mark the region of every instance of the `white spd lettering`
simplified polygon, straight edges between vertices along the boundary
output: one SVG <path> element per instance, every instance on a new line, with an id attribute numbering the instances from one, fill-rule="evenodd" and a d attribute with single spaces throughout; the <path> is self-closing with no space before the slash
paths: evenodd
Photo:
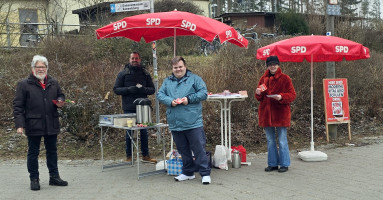
<path id="1" fill-rule="evenodd" d="M 192 31 L 195 31 L 197 27 L 196 25 L 188 21 L 184 20 L 182 20 L 181 27 L 183 27 Z"/>
<path id="2" fill-rule="evenodd" d="M 159 18 L 147 18 L 146 21 L 146 25 L 160 25 L 161 21 Z"/>
<path id="3" fill-rule="evenodd" d="M 231 30 L 227 30 L 226 33 L 226 38 L 228 38 L 232 37 L 232 34 Z"/>
<path id="4" fill-rule="evenodd" d="M 295 47 L 291 47 L 291 53 L 305 53 L 306 51 L 306 47 L 304 46 L 293 46 Z"/>
<path id="5" fill-rule="evenodd" d="M 240 34 L 238 34 L 238 38 L 237 36 L 238 40 L 243 41 L 243 36 Z"/>
<path id="6" fill-rule="evenodd" d="M 113 24 L 114 29 L 113 30 L 115 31 L 120 29 L 121 28 L 125 28 L 127 25 L 126 21 L 120 21 L 122 22 L 117 22 Z"/>
<path id="7" fill-rule="evenodd" d="M 263 56 L 267 56 L 270 55 L 270 49 L 267 49 L 263 50 Z"/>
<path id="8" fill-rule="evenodd" d="M 348 53 L 349 49 L 348 46 L 335 46 L 336 53 L 343 53 L 341 52 L 345 53 Z"/>

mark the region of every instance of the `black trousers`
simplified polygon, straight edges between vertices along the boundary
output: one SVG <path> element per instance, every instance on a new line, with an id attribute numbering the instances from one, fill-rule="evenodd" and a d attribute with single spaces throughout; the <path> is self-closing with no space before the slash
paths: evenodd
<path id="1" fill-rule="evenodd" d="M 28 144 L 27 165 L 28 171 L 30 174 L 30 179 L 34 179 L 39 178 L 39 174 L 38 167 L 39 169 L 38 159 L 40 148 L 41 138 L 44 137 L 44 141 L 46 152 L 46 157 L 47 165 L 49 172 L 50 176 L 57 176 L 59 175 L 58 171 L 58 167 L 57 163 L 58 159 L 57 152 L 57 135 L 46 135 L 42 136 L 28 136 Z"/>

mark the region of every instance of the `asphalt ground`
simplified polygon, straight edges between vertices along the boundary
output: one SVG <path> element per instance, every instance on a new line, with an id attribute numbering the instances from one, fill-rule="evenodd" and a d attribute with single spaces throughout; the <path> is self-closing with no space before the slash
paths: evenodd
<path id="1" fill-rule="evenodd" d="M 269 172 L 264 171 L 267 161 L 267 154 L 251 154 L 247 155 L 250 166 L 243 166 L 237 169 L 229 168 L 229 170 L 213 169 L 211 175 L 212 181 L 211 185 L 202 185 L 200 176 L 196 174 L 196 179 L 182 182 L 174 182 L 174 176 L 163 174 L 144 177 L 137 179 L 137 166 L 124 166 L 101 170 L 101 160 L 63 160 L 59 161 L 60 176 L 70 184 L 66 187 L 49 186 L 49 174 L 44 160 L 40 161 L 40 177 L 41 191 L 31 191 L 25 160 L 0 160 L 0 200 L 43 199 L 80 199 L 84 200 L 95 199 L 113 200 L 118 199 L 210 199 L 218 200 L 223 199 L 242 199 L 283 200 L 287 199 L 300 200 L 339 200 L 343 199 L 352 200 L 383 200 L 383 143 L 379 143 L 360 147 L 353 146 L 329 149 L 315 149 L 328 154 L 328 160 L 320 162 L 306 162 L 299 159 L 297 151 L 291 151 L 291 165 L 287 173 Z M 141 172 L 150 171 L 156 169 L 154 164 L 141 163 Z M 106 161 L 111 163 L 116 161 Z"/>

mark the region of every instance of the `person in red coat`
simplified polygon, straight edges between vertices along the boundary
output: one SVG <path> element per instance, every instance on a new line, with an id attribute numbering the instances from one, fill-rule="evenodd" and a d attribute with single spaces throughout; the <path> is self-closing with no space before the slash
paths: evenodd
<path id="1" fill-rule="evenodd" d="M 264 128 L 266 134 L 268 150 L 268 165 L 265 169 L 266 172 L 277 170 L 280 172 L 286 172 L 290 164 L 290 156 L 287 135 L 287 129 L 290 125 L 291 116 L 290 107 L 290 103 L 294 101 L 297 96 L 290 77 L 283 73 L 279 65 L 279 60 L 277 56 L 269 56 L 266 61 L 267 69 L 263 76 L 261 77 L 256 90 L 255 98 L 260 102 L 258 111 L 259 121 L 259 126 Z M 278 136 L 278 143 L 279 149 L 277 148 L 276 133 Z"/>

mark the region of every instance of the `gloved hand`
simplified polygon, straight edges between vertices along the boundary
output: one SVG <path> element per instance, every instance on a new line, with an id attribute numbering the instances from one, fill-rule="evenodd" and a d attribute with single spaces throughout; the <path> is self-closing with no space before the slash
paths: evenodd
<path id="1" fill-rule="evenodd" d="M 131 93 L 138 93 L 138 88 L 135 86 L 129 86 L 127 89 L 128 92 Z"/>
<path id="2" fill-rule="evenodd" d="M 146 92 L 145 87 L 140 87 L 139 89 L 138 87 L 138 92 L 142 94 L 145 94 Z"/>

